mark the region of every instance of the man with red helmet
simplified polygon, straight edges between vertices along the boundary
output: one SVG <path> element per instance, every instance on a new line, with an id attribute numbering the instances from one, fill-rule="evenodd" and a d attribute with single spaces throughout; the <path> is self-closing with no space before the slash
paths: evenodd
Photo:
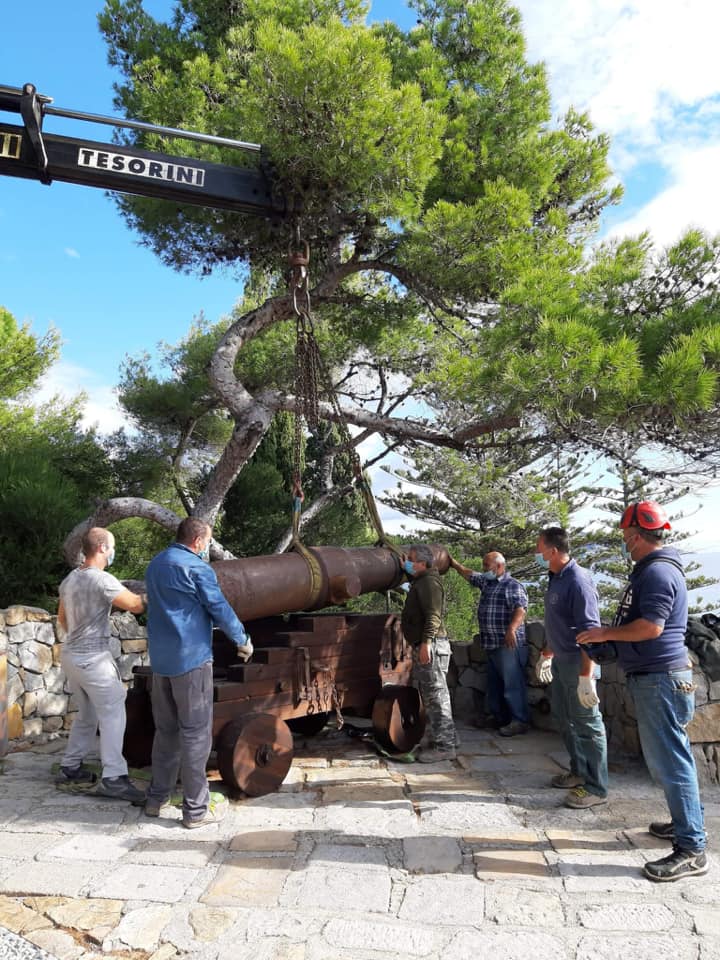
<path id="1" fill-rule="evenodd" d="M 623 514 L 620 525 L 623 538 L 623 554 L 633 560 L 634 566 L 617 612 L 613 626 L 588 629 L 578 634 L 578 644 L 612 641 L 617 644 L 618 661 L 626 673 L 628 689 L 634 701 L 642 750 L 651 775 L 663 788 L 672 819 L 670 823 L 650 823 L 649 832 L 659 838 L 673 840 L 673 851 L 669 856 L 645 864 L 644 873 L 652 881 L 667 882 L 707 873 L 706 840 L 696 767 L 686 729 L 694 713 L 694 687 L 684 639 L 687 624 L 688 604 L 687 588 L 678 550 L 663 545 L 663 537 L 670 526 L 665 510 L 653 500 L 630 504 Z"/>

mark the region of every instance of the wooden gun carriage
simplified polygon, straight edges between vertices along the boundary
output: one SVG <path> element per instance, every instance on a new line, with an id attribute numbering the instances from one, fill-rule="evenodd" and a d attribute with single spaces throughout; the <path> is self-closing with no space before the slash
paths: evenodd
<path id="1" fill-rule="evenodd" d="M 316 611 L 366 592 L 390 590 L 404 580 L 398 556 L 387 548 L 345 549 L 326 547 L 294 553 L 213 563 L 222 591 L 250 632 L 255 650 L 250 663 L 239 663 L 234 645 L 217 630 L 213 636 L 214 678 L 213 740 L 219 772 L 229 787 L 256 797 L 277 789 L 289 770 L 293 756 L 293 733 L 312 735 L 321 731 L 332 712 L 372 718 L 374 737 L 389 752 L 407 752 L 419 742 L 426 724 L 420 695 L 409 684 L 412 659 L 396 614 L 365 614 Z M 153 730 L 150 700 L 151 667 L 135 668 L 133 688 L 128 692 L 125 755 L 132 766 L 149 764 Z M 435 561 L 442 573 L 448 569 L 447 551 L 435 546 Z M 285 614 L 287 609 L 300 609 L 304 612 Z"/>

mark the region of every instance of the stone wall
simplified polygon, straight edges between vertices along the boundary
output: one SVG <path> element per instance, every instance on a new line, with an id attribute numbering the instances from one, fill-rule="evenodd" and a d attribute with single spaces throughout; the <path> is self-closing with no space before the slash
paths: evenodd
<path id="1" fill-rule="evenodd" d="M 22 606 L 13 606 L 0 612 L 0 654 L 4 651 L 7 658 L 7 721 L 9 738 L 32 737 L 68 729 L 77 709 L 69 692 L 60 664 L 61 643 L 58 638 L 57 618 L 40 609 Z M 111 615 L 112 651 L 118 665 L 122 679 L 129 684 L 134 666 L 148 663 L 146 628 L 140 625 L 132 614 L 116 612 Z"/>
<path id="2" fill-rule="evenodd" d="M 60 665 L 61 644 L 58 638 L 56 618 L 43 610 L 22 606 L 13 606 L 0 612 L 0 653 L 7 656 L 7 730 L 9 738 L 33 737 L 69 729 L 76 708 L 69 692 Z M 696 715 L 689 729 L 701 783 L 720 783 L 720 682 L 710 682 L 699 665 L 695 654 L 689 651 L 696 685 Z M 611 756 L 640 755 L 640 749 L 633 705 L 628 695 L 622 671 L 616 664 L 605 665 L 598 688 Z M 466 644 L 454 643 L 449 678 L 455 716 L 467 721 L 483 712 L 486 672 L 485 653 L 477 643 Z M 112 647 L 123 681 L 130 685 L 133 666 L 148 664 L 146 630 L 130 613 L 115 612 L 111 615 Z M 548 692 L 535 678 L 535 663 L 544 644 L 543 623 L 531 622 L 526 625 L 530 651 L 527 675 L 533 726 L 543 729 L 553 729 Z"/>
<path id="3" fill-rule="evenodd" d="M 688 650 L 689 659 L 693 664 L 696 709 L 694 719 L 688 728 L 701 784 L 720 784 L 720 681 L 711 682 L 702 669 L 695 654 Z M 624 756 L 639 756 L 641 752 L 633 704 L 627 690 L 622 669 L 614 663 L 603 666 L 601 679 L 598 684 L 598 693 L 608 736 L 608 747 L 611 758 L 620 759 Z M 454 643 L 449 681 L 456 718 L 469 720 L 483 712 L 486 677 L 485 652 L 477 643 L 468 644 Z M 535 676 L 535 665 L 544 643 L 543 623 L 530 621 L 527 625 L 529 656 L 527 675 L 529 700 L 533 726 L 550 730 L 553 726 L 547 688 L 539 684 Z"/>

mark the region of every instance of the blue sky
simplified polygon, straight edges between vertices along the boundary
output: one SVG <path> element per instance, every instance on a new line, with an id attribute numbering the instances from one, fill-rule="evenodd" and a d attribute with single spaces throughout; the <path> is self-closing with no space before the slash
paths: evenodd
<path id="1" fill-rule="evenodd" d="M 113 389 L 123 355 L 152 349 L 158 341 L 175 342 L 186 333 L 193 318 L 202 310 L 211 321 L 228 312 L 242 291 L 238 279 L 222 273 L 203 279 L 181 275 L 161 265 L 152 253 L 141 247 L 103 191 L 59 182 L 47 187 L 36 182 L 0 177 L 0 302 L 20 320 L 29 320 L 37 333 L 54 324 L 63 334 L 63 358 L 49 379 L 47 389 L 72 393 L 83 387 L 89 394 L 88 418 L 109 428 L 122 424 L 122 415 L 113 409 Z M 18 87 L 28 81 L 54 100 L 54 106 L 112 116 L 112 85 L 119 77 L 106 63 L 106 47 L 98 31 L 96 17 L 104 5 L 100 0 L 74 0 L 73 4 L 47 0 L 35 0 L 31 15 L 23 4 L 6 4 L 0 36 L 0 83 Z M 48 132 L 109 142 L 112 128 L 49 116 L 44 123 Z M 410 26 L 415 18 L 398 2 L 375 0 L 374 12 L 377 19 L 388 19 L 393 11 L 403 13 L 403 25 Z M 145 0 L 145 9 L 155 17 L 165 18 L 173 6 L 170 0 Z M 4 122 L 19 123 L 17 115 L 1 114 Z"/>
<path id="2" fill-rule="evenodd" d="M 720 162 L 720 78 L 715 47 L 720 30 L 720 5 L 699 0 L 520 0 L 530 59 L 546 61 L 557 117 L 570 105 L 587 110 L 598 127 L 612 135 L 612 164 L 626 188 L 625 201 L 605 220 L 605 235 L 649 230 L 661 245 L 671 243 L 688 224 L 720 232 L 720 192 L 714 189 Z M 177 342 L 200 311 L 213 321 L 229 311 L 242 290 L 237 279 L 219 274 L 203 280 L 171 272 L 140 246 L 103 191 L 59 183 L 49 186 L 0 177 L 0 302 L 39 333 L 52 324 L 63 333 L 63 357 L 48 379 L 45 391 L 88 392 L 87 418 L 109 429 L 123 421 L 113 406 L 113 389 L 123 355 L 152 349 L 158 341 Z M 101 0 L 37 0 L 31 5 L 4 3 L 0 45 L 1 83 L 17 86 L 30 81 L 62 107 L 112 115 L 112 82 L 118 78 L 106 62 L 105 47 L 95 24 Z M 718 515 L 718 496 L 710 494 L 703 514 L 688 523 L 705 531 L 693 541 L 698 549 L 720 550 L 717 528 L 708 514 Z M 48 117 L 47 131 L 108 141 L 111 129 Z M 374 0 L 373 16 L 411 26 L 415 19 L 400 0 Z M 163 18 L 172 7 L 170 0 L 145 0 L 145 9 Z"/>

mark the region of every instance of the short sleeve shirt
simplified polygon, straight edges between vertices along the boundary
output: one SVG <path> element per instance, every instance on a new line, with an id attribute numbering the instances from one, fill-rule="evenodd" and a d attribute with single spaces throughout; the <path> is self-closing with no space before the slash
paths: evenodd
<path id="1" fill-rule="evenodd" d="M 480 631 L 480 644 L 485 649 L 496 649 L 503 646 L 506 632 L 516 609 L 521 607 L 527 610 L 528 604 L 528 595 L 523 585 L 506 573 L 496 580 L 486 580 L 479 572 L 473 572 L 470 576 L 468 582 L 482 591 L 478 609 L 478 619 Z M 518 646 L 525 645 L 525 629 L 523 623 L 516 629 L 516 638 Z"/>
<path id="2" fill-rule="evenodd" d="M 95 653 L 107 650 L 111 635 L 109 619 L 112 601 L 125 589 L 119 580 L 107 572 L 94 567 L 80 567 L 71 572 L 60 584 L 59 594 L 63 604 L 67 625 L 67 635 L 64 643 L 75 653 Z"/>

